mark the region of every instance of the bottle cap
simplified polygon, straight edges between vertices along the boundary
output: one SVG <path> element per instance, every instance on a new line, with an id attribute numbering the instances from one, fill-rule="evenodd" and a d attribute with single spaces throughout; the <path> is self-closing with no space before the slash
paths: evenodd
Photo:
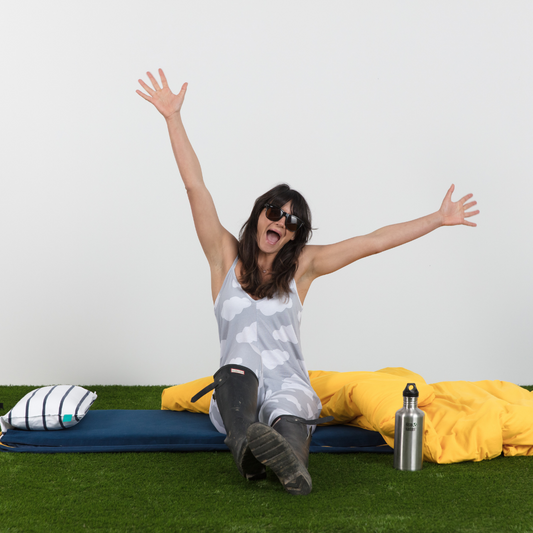
<path id="1" fill-rule="evenodd" d="M 408 383 L 405 388 L 403 392 L 403 397 L 413 397 L 418 398 L 419 394 L 415 383 Z"/>

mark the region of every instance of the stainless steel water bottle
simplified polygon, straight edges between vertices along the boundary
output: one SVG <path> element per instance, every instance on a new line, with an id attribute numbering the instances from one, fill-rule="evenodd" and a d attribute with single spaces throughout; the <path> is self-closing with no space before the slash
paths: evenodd
<path id="1" fill-rule="evenodd" d="M 395 419 L 394 452 L 394 468 L 401 470 L 414 471 L 421 470 L 423 465 L 423 446 L 424 424 L 425 413 L 417 407 L 419 394 L 415 383 L 408 383 L 403 392 L 403 407 L 396 412 Z"/>

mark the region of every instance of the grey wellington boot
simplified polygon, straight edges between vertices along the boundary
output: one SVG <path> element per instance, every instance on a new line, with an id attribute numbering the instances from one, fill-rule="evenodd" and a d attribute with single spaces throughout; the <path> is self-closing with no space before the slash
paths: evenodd
<path id="1" fill-rule="evenodd" d="M 211 390 L 215 389 L 215 397 L 227 434 L 224 442 L 230 450 L 241 475 L 250 480 L 264 479 L 266 475 L 266 469 L 254 456 L 249 449 L 247 439 L 247 430 L 251 424 L 257 421 L 257 404 L 258 380 L 256 376 L 249 368 L 238 365 L 225 365 L 214 374 L 214 383 L 205 388 L 190 400 L 194 402 Z"/>

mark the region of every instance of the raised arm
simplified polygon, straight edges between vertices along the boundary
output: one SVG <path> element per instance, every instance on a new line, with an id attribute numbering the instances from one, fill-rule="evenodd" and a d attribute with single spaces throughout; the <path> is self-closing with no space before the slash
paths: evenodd
<path id="1" fill-rule="evenodd" d="M 183 104 L 188 84 L 184 83 L 178 94 L 173 94 L 169 87 L 164 72 L 159 68 L 161 85 L 149 71 L 147 75 L 152 85 L 152 88 L 142 80 L 138 81 L 146 92 L 136 91 L 142 98 L 154 105 L 157 110 L 162 114 L 166 121 L 173 152 L 184 184 L 188 195 L 197 234 L 204 252 L 211 267 L 213 296 L 216 296 L 226 273 L 237 254 L 237 240 L 220 223 L 213 200 L 204 182 L 200 164 L 186 133 L 181 117 L 181 108 Z"/>
<path id="2" fill-rule="evenodd" d="M 309 283 L 317 277 L 331 273 L 360 259 L 398 246 L 414 240 L 427 234 L 442 226 L 464 225 L 472 227 L 477 225 L 467 219 L 478 214 L 479 210 L 473 211 L 469 210 L 478 203 L 474 201 L 469 202 L 473 195 L 469 194 L 454 203 L 451 198 L 454 190 L 453 184 L 448 191 L 439 210 L 429 215 L 407 222 L 387 226 L 366 235 L 356 237 L 331 245 L 306 247 L 302 265 L 305 271 L 301 273 Z"/>

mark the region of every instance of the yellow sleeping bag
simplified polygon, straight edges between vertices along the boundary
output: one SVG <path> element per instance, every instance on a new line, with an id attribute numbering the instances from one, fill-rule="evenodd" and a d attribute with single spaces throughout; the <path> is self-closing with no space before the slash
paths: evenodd
<path id="1" fill-rule="evenodd" d="M 473 460 L 478 461 L 495 458 L 503 452 L 506 456 L 533 455 L 533 393 L 514 384 L 502 381 L 454 382 L 442 382 L 428 385 L 420 375 L 402 368 L 386 368 L 375 372 L 349 372 L 309 371 L 311 383 L 321 400 L 323 407 L 321 416 L 333 416 L 337 424 L 351 425 L 380 432 L 389 446 L 394 447 L 394 428 L 395 412 L 403 406 L 402 392 L 408 382 L 416 383 L 419 393 L 418 407 L 425 412 L 424 460 L 443 464 Z M 192 396 L 213 381 L 211 376 L 165 389 L 162 396 L 162 409 L 208 413 L 212 392 L 206 395 L 193 405 L 190 401 Z"/>

